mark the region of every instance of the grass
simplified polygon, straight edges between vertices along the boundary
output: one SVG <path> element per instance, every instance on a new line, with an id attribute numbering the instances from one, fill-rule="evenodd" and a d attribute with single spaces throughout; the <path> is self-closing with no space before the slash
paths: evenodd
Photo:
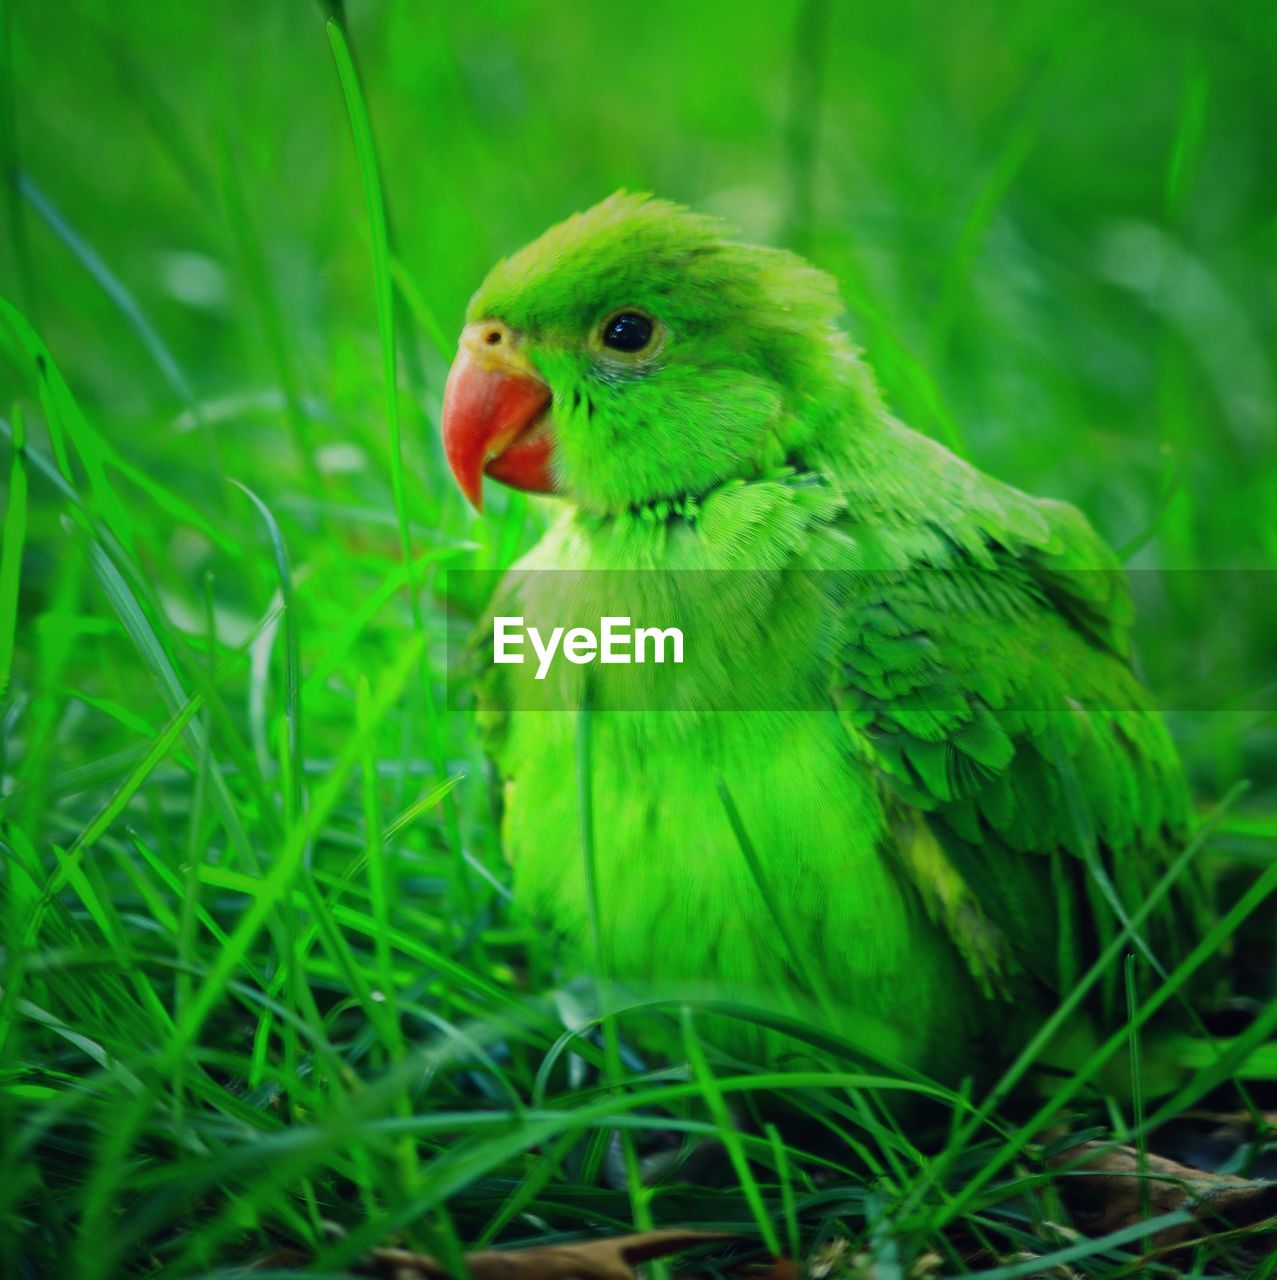
<path id="1" fill-rule="evenodd" d="M 3 545 L 0 549 L 0 1273 L 224 1275 L 287 1242 L 312 1252 L 314 1273 L 338 1274 L 369 1247 L 399 1236 L 459 1267 L 462 1249 L 664 1224 L 722 1228 L 809 1257 L 846 1238 L 881 1280 L 940 1256 L 932 1274 L 1007 1278 L 1063 1264 L 1086 1276 L 1244 1273 L 1244 1240 L 1205 1242 L 1190 1261 L 1143 1260 L 1153 1222 L 1088 1239 L 1061 1230 L 1060 1180 L 1042 1165 L 1054 1124 L 1155 1150 L 1167 1125 L 1202 1104 L 1273 1106 L 1272 894 L 1277 877 L 1277 639 L 1267 576 L 1277 555 L 1273 406 L 1277 401 L 1277 176 L 1269 163 L 1277 24 L 1260 3 L 1159 17 L 1080 2 L 938 15 L 929 5 L 646 6 L 624 18 L 590 7 L 353 5 L 349 12 L 242 3 L 210 9 L 10 3 L 0 11 L 0 145 L 6 212 L 0 244 Z M 473 601 L 450 592 L 449 570 L 505 566 L 536 537 L 542 516 L 521 495 L 494 493 L 478 521 L 450 483 L 436 438 L 441 383 L 466 297 L 496 256 L 623 183 L 722 211 L 757 238 L 796 243 L 843 282 L 850 320 L 900 414 L 1015 484 L 1079 502 L 1136 571 L 1141 662 L 1170 719 L 1208 824 L 1193 849 L 1224 885 L 1222 916 L 1086 1063 L 1026 1111 L 1014 1090 L 1050 1033 L 1045 1028 L 986 1095 L 865 1068 L 817 1032 L 802 1070 L 724 1060 L 699 1030 L 722 1005 L 617 1004 L 611 987 L 558 972 L 552 945 L 511 898 L 481 752 L 448 644 Z M 1253 1003 L 1237 1034 L 1177 1051 L 1142 1034 L 1200 966 L 1231 945 L 1233 993 Z M 1053 1018 L 1063 1026 L 1090 983 L 1128 983 L 1143 903 Z M 883 1101 L 902 1093 L 934 1098 L 948 1126 L 927 1144 L 889 1119 Z M 654 1019 L 682 1049 L 678 1062 L 644 1061 L 633 1049 Z M 776 1092 L 810 1123 L 734 1124 Z M 577 768 L 587 866 L 594 821 L 587 733 Z M 1125 1055 L 1139 1066 L 1131 1104 L 1104 1091 Z M 1176 1087 L 1150 1093 L 1159 1055 L 1183 1055 Z M 706 1270 L 727 1270 L 746 1245 L 710 1253 Z M 764 874 L 724 790 L 751 874 Z"/>

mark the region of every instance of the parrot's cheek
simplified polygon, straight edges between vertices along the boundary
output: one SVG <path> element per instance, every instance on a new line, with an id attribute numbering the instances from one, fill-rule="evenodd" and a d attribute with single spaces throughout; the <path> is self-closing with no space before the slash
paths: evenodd
<path id="1" fill-rule="evenodd" d="M 443 403 L 442 432 L 446 458 L 463 493 L 476 508 L 482 510 L 482 477 L 484 473 L 512 487 L 550 493 L 556 488 L 551 465 L 554 446 L 549 386 L 526 367 L 498 356 L 491 356 L 463 341 L 449 375 Z"/>

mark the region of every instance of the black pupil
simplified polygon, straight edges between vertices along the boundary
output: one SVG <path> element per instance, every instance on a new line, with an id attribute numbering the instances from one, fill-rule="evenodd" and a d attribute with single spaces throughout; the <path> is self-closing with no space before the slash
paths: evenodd
<path id="1" fill-rule="evenodd" d="M 646 347 L 652 336 L 652 322 L 645 317 L 635 313 L 622 313 L 611 320 L 604 329 L 603 338 L 604 345 L 613 349 L 626 352 L 636 352 Z"/>

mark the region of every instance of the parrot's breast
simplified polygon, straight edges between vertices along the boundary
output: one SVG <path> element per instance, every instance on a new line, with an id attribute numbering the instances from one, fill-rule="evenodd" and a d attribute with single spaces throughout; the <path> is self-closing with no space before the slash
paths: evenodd
<path id="1" fill-rule="evenodd" d="M 495 757 L 504 782 L 503 839 L 520 903 L 566 941 L 572 969 L 594 966 L 577 770 L 591 786 L 601 959 L 611 977 L 639 994 L 733 1001 L 824 1028 L 877 1057 L 930 1066 L 976 1033 L 969 977 L 942 933 L 934 928 L 893 856 L 891 823 L 872 770 L 828 698 L 831 609 L 820 572 L 837 540 L 819 496 L 778 487 L 774 494 L 739 494 L 741 509 L 712 513 L 707 528 L 654 531 L 643 541 L 629 530 L 593 532 L 568 518 L 515 570 L 499 608 L 549 619 L 557 606 L 576 617 L 616 608 L 615 594 L 637 591 L 652 607 L 641 622 L 666 625 L 660 601 L 701 575 L 702 598 L 686 645 L 715 656 L 612 693 L 575 666 L 549 687 L 529 668 L 493 668 L 492 697 L 506 709 Z M 712 1018 L 714 1039 L 734 1053 L 764 1061 L 802 1046 L 750 1019 Z M 588 753 L 579 745 L 584 700 L 590 700 Z M 769 548 L 761 571 L 752 553 L 760 542 Z M 739 813 L 739 831 L 729 816 L 724 790 Z"/>

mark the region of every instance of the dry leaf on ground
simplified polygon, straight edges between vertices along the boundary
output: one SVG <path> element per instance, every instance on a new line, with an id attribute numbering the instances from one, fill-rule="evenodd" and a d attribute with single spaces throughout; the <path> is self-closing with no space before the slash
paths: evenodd
<path id="1" fill-rule="evenodd" d="M 633 1280 L 633 1266 L 686 1251 L 707 1243 L 737 1240 L 744 1238 L 732 1233 L 671 1229 L 644 1232 L 574 1243 L 505 1250 L 487 1250 L 466 1254 L 466 1262 L 473 1280 Z M 355 1272 L 383 1280 L 450 1280 L 451 1274 L 442 1262 L 431 1256 L 397 1248 L 377 1248 L 360 1260 Z M 765 1275 L 765 1280 L 793 1280 L 790 1274 L 774 1269 Z"/>
<path id="2" fill-rule="evenodd" d="M 1092 1235 L 1107 1234 L 1156 1216 L 1184 1209 L 1195 1219 L 1155 1232 L 1148 1243 L 1151 1249 L 1164 1249 L 1221 1229 L 1254 1226 L 1274 1218 L 1273 1229 L 1277 1231 L 1277 1183 L 1204 1172 L 1160 1156 L 1148 1155 L 1142 1160 L 1135 1149 L 1092 1140 L 1061 1153 L 1048 1162 L 1055 1171 L 1068 1173 L 1059 1183 L 1060 1192 L 1078 1214 L 1079 1222 Z"/>

